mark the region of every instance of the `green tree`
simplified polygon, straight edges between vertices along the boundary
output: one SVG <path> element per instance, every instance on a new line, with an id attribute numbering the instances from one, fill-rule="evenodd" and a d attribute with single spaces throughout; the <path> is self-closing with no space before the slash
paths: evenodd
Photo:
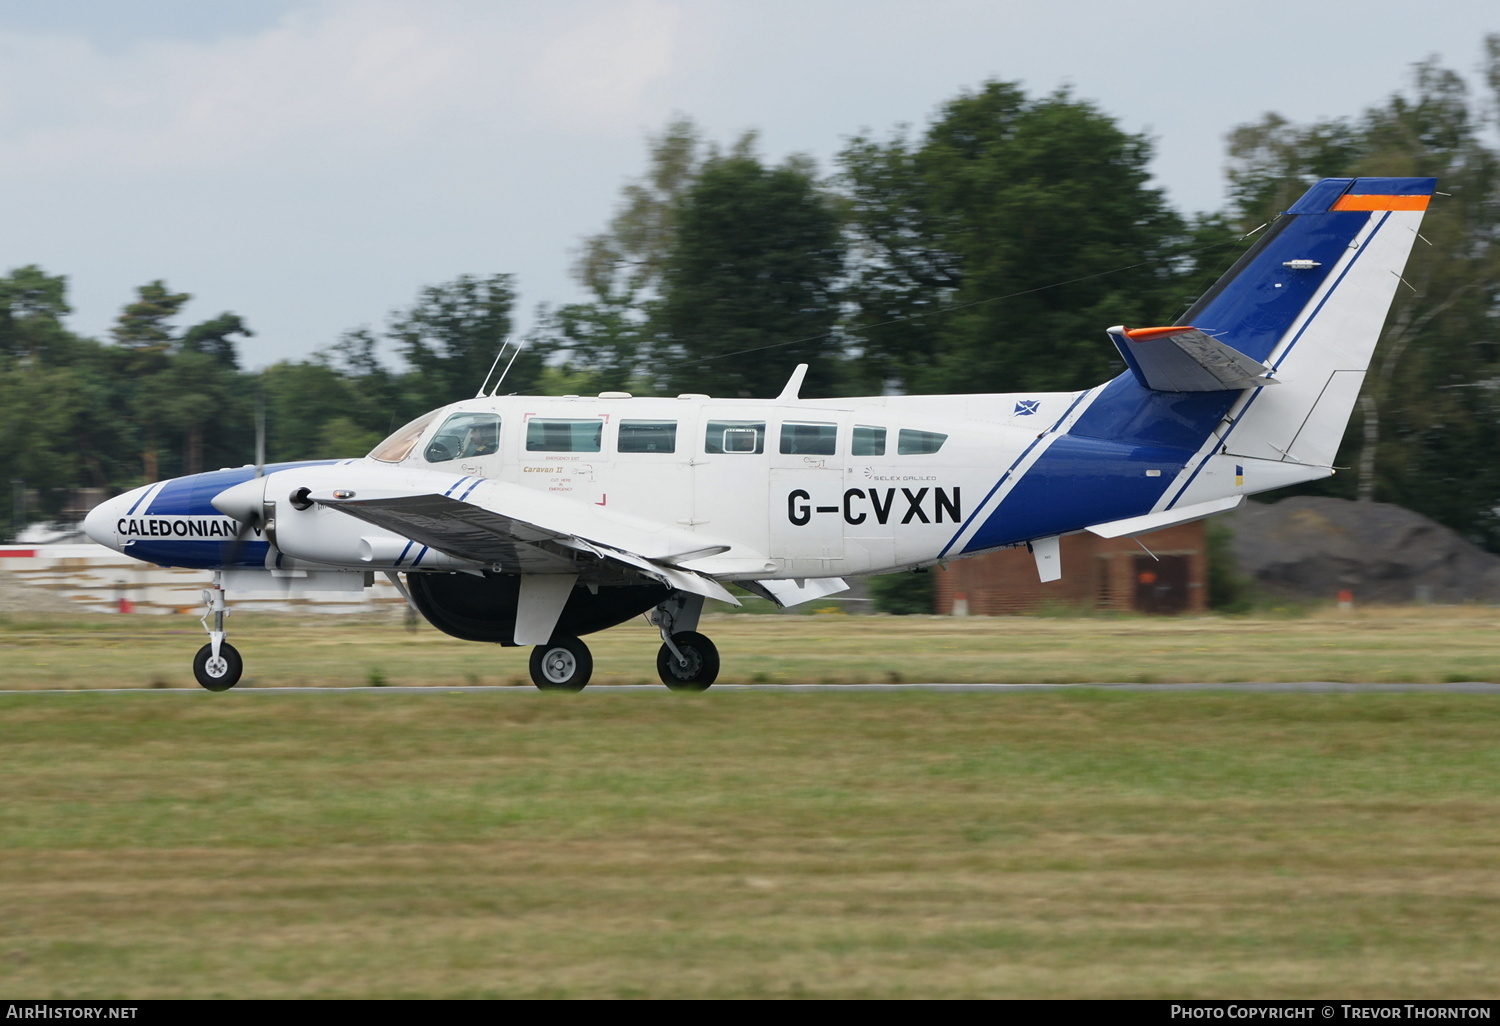
<path id="1" fill-rule="evenodd" d="M 827 394 L 841 377 L 841 350 L 832 332 L 840 314 L 840 287 L 845 255 L 838 213 L 805 161 L 794 159 L 771 169 L 749 154 L 710 159 L 676 204 L 675 240 L 661 273 L 661 297 L 650 310 L 652 353 L 671 391 L 701 391 L 730 396 L 775 396 L 797 362 L 810 364 L 804 394 Z"/>
<path id="2" fill-rule="evenodd" d="M 876 611 L 893 615 L 922 615 L 935 613 L 935 593 L 933 575 L 927 571 L 886 574 L 868 578 L 868 591 Z"/>
<path id="3" fill-rule="evenodd" d="M 945 104 L 918 144 L 899 132 L 884 143 L 860 136 L 840 156 L 842 186 L 848 196 L 856 263 L 849 297 L 858 309 L 851 326 L 860 354 L 855 369 L 866 387 L 943 392 L 1077 388 L 1096 383 L 1120 370 L 1117 355 L 1102 334 L 1106 326 L 1168 324 L 1202 289 L 1206 266 L 1224 262 L 1220 247 L 1233 239 L 1222 222 L 1207 218 L 1190 227 L 1149 184 L 1150 140 L 1122 131 L 1111 117 L 1064 91 L 1030 100 L 1016 83 L 990 82 Z"/>
<path id="4" fill-rule="evenodd" d="M 229 312 L 224 312 L 214 319 L 203 322 L 188 329 L 180 339 L 180 350 L 186 353 L 197 353 L 205 355 L 232 369 L 238 369 L 237 354 L 232 336 L 253 337 L 254 333 L 245 324 L 240 316 Z"/>
<path id="5" fill-rule="evenodd" d="M 548 352 L 563 356 L 560 373 L 578 391 L 649 388 L 650 347 L 647 326 L 651 304 L 661 296 L 662 276 L 677 239 L 677 218 L 680 200 L 697 179 L 706 154 L 717 154 L 690 119 L 680 116 L 671 120 L 660 134 L 648 137 L 648 163 L 645 175 L 623 187 L 620 205 L 605 231 L 586 238 L 573 268 L 573 278 L 589 292 L 589 300 L 542 311 L 539 338 Z M 742 137 L 735 152 L 747 150 L 753 137 Z"/>
<path id="6" fill-rule="evenodd" d="M 130 349 L 151 352 L 165 352 L 178 340 L 169 322 L 180 313 L 182 307 L 193 298 L 188 293 L 170 293 L 163 280 L 156 280 L 138 288 L 138 299 L 124 308 L 110 334 L 118 344 Z"/>
<path id="7" fill-rule="evenodd" d="M 467 274 L 447 283 L 422 288 L 413 307 L 392 315 L 388 334 L 415 373 L 405 384 L 410 393 L 421 398 L 426 407 L 442 405 L 472 396 L 480 388 L 504 340 L 511 336 L 511 311 L 516 295 L 512 275 L 498 274 L 483 278 Z M 518 359 L 508 383 L 534 380 L 542 362 L 539 353 Z"/>
<path id="8" fill-rule="evenodd" d="M 71 310 L 66 300 L 66 277 L 49 275 L 36 265 L 28 265 L 12 271 L 0 280 L 0 354 L 26 358 L 35 363 L 67 363 L 76 351 L 77 340 L 61 321 Z"/>

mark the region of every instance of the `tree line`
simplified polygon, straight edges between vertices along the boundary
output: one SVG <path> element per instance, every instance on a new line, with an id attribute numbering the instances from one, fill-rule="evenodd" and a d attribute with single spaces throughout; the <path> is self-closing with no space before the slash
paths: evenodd
<path id="1" fill-rule="evenodd" d="M 1398 503 L 1431 516 L 1496 552 L 1500 545 L 1500 337 L 1500 152 L 1492 142 L 1500 100 L 1500 34 L 1484 40 L 1480 90 L 1434 60 L 1417 65 L 1408 85 L 1358 115 L 1297 125 L 1273 113 L 1228 133 L 1226 209 L 1185 216 L 1150 184 L 1151 140 L 1065 90 L 1032 97 L 1017 83 L 989 82 L 944 102 L 925 127 L 851 137 L 826 172 L 804 156 L 766 162 L 752 133 L 720 147 L 688 118 L 676 118 L 649 139 L 645 172 L 624 186 L 615 217 L 581 247 L 574 271 L 585 300 L 544 309 L 506 381 L 506 392 L 776 395 L 796 362 L 810 364 L 803 395 L 1060 390 L 1091 386 L 1122 370 L 1104 326 L 1171 324 L 1250 243 L 1249 237 L 1320 176 L 1435 175 L 1444 194 L 1432 205 L 1337 463 L 1346 471 L 1310 490 Z M 473 394 L 512 327 L 516 280 L 509 274 L 474 275 L 424 287 L 380 327 L 356 327 L 308 357 L 248 371 L 240 363 L 255 337 L 246 317 L 230 312 L 182 328 L 191 297 L 155 280 L 139 288 L 104 340 L 69 332 L 66 277 L 27 265 L 0 279 L 0 475 L 38 494 L 33 519 L 57 513 L 71 488 L 123 489 L 147 481 L 253 459 L 256 405 L 265 407 L 269 460 L 359 456 L 411 416 Z M 0 510 L 0 535 L 15 530 L 15 510 Z M 389 368 L 377 354 L 393 347 L 402 365 Z"/>

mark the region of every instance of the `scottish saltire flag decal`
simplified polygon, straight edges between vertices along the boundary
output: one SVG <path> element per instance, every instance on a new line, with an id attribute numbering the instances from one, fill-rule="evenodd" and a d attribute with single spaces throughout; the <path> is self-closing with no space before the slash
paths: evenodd
<path id="1" fill-rule="evenodd" d="M 1014 409 L 1014 415 L 1021 416 L 1025 416 L 1032 415 L 1038 412 L 1040 405 L 1040 401 L 1032 399 L 1017 400 Z"/>

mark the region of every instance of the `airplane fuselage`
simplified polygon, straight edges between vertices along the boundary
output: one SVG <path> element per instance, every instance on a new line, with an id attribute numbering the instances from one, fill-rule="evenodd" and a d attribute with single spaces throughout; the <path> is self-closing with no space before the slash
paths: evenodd
<path id="1" fill-rule="evenodd" d="M 688 565 L 726 580 L 840 577 L 913 567 L 1150 512 L 1198 454 L 1196 450 L 1072 437 L 1068 431 L 1101 397 L 1102 388 L 1084 392 L 871 397 L 821 400 L 595 397 L 496 397 L 465 400 L 429 413 L 402 452 L 383 445 L 385 457 L 268 466 L 265 497 L 278 503 L 273 523 L 251 533 L 234 560 L 236 568 L 431 571 L 482 567 L 480 560 L 457 558 L 324 507 L 288 501 L 297 491 L 342 488 L 360 495 L 375 475 L 383 486 L 398 468 L 405 484 L 464 500 L 481 484 L 526 492 L 550 511 L 589 506 L 645 533 L 669 534 L 671 554 L 722 547 Z M 133 556 L 166 565 L 221 568 L 239 524 L 210 503 L 218 494 L 255 475 L 248 466 L 181 478 L 126 493 L 91 514 L 91 531 Z M 1033 481 L 1045 479 L 1046 502 L 1000 502 L 1029 473 Z M 477 425 L 493 432 L 485 451 L 464 452 L 464 437 Z"/>

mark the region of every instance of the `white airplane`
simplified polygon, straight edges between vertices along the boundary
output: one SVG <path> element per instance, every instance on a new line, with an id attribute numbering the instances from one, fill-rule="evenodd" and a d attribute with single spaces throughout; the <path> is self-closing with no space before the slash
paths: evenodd
<path id="1" fill-rule="evenodd" d="M 800 399 L 803 364 L 775 399 L 637 398 L 619 392 L 546 398 L 479 396 L 438 409 L 402 427 L 362 459 L 275 464 L 202 473 L 136 488 L 91 510 L 84 528 L 95 541 L 152 564 L 213 570 L 204 622 L 210 638 L 193 661 L 198 683 L 218 692 L 238 683 L 244 663 L 225 637 L 226 593 L 361 590 L 383 572 L 434 627 L 464 640 L 533 647 L 529 671 L 539 689 L 579 690 L 591 678 L 592 658 L 581 637 L 645 612 L 662 637 L 657 672 L 671 689 L 705 690 L 720 670 L 717 649 L 696 629 L 706 598 L 735 604 L 728 583 L 789 606 L 845 590 L 844 577 L 930 566 L 1002 547 L 1028 545 L 1043 581 L 1060 578 L 1059 537 L 1082 530 L 1106 537 L 1132 536 L 1229 510 L 1250 494 L 1327 477 L 1436 180 L 1428 178 L 1320 180 L 1172 327 L 1106 329 L 1128 368 L 1111 381 L 1081 392 Z"/>

